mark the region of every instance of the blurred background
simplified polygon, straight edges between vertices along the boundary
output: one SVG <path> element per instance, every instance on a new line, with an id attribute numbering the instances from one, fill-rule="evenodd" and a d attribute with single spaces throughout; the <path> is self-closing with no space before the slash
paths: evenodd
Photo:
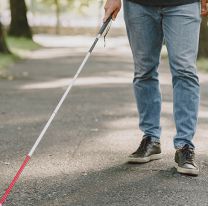
<path id="1" fill-rule="evenodd" d="M 0 0 L 0 56 L 1 54 L 0 65 L 1 69 L 0 73 L 3 79 L 6 73 L 1 70 L 20 58 L 25 58 L 28 50 L 32 50 L 37 49 L 41 46 L 58 46 L 65 47 L 73 45 L 75 46 L 86 45 L 87 39 L 83 36 L 89 36 L 93 37 L 101 24 L 104 11 L 103 7 L 106 1 L 102 0 L 18 0 L 20 1 L 12 0 Z M 208 70 L 208 60 L 207 62 L 208 54 L 208 37 L 207 20 L 205 17 L 202 22 L 200 41 L 199 58 L 198 65 L 201 70 Z M 113 29 L 111 29 L 110 36 L 117 37 L 125 37 L 119 39 L 123 42 L 124 41 L 127 43 L 122 13 L 121 11 L 117 20 L 113 24 Z M 84 38 L 69 38 L 75 36 L 82 36 Z"/>
<path id="2" fill-rule="evenodd" d="M 97 31 L 101 25 L 104 12 L 103 5 L 104 7 L 104 0 L 28 0 L 22 0 L 18 1 L 14 0 L 0 0 L 0 53 L 1 57 L 0 62 L 0 74 L 1 78 L 7 78 L 5 68 L 12 63 L 20 59 L 28 57 L 28 51 L 39 49 L 41 46 L 54 47 L 88 46 L 89 40 L 85 37 L 94 37 Z M 116 22 L 114 22 L 113 28 L 110 33 L 111 36 L 118 37 L 125 36 L 124 24 L 121 12 Z"/>

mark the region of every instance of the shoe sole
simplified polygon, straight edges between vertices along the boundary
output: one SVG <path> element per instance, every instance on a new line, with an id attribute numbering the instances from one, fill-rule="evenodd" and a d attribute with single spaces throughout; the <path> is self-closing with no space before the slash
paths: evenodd
<path id="1" fill-rule="evenodd" d="M 176 164 L 175 167 L 178 173 L 187 175 L 198 176 L 199 174 L 199 169 L 188 169 L 180 167 Z"/>
<path id="2" fill-rule="evenodd" d="M 137 158 L 129 157 L 129 158 L 128 162 L 131 163 L 145 163 L 149 162 L 153 160 L 157 160 L 162 158 L 162 154 L 154 154 L 152 155 L 151 155 L 147 157 L 141 158 Z"/>

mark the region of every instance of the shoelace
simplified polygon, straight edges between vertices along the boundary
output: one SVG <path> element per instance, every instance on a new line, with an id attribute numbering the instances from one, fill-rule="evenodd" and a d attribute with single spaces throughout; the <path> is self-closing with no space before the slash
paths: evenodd
<path id="1" fill-rule="evenodd" d="M 185 146 L 182 150 L 183 155 L 188 162 L 192 162 L 193 161 L 194 153 L 192 149 L 191 149 L 187 146 Z"/>

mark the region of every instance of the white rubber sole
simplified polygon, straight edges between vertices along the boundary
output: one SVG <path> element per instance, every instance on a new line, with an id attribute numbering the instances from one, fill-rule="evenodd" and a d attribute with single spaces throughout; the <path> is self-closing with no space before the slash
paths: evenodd
<path id="1" fill-rule="evenodd" d="M 128 158 L 128 162 L 133 163 L 146 163 L 153 160 L 157 160 L 162 158 L 162 154 L 154 154 L 147 157 L 141 158 L 136 158 L 130 157 Z"/>
<path id="2" fill-rule="evenodd" d="M 180 167 L 179 167 L 177 163 L 176 163 L 175 167 L 178 173 L 182 174 L 191 175 L 198 176 L 199 174 L 199 169 L 188 169 Z"/>

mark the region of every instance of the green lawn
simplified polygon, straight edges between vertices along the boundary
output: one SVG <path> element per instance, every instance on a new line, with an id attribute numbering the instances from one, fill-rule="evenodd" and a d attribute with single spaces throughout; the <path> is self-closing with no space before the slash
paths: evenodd
<path id="1" fill-rule="evenodd" d="M 22 53 L 23 55 L 25 51 L 26 52 L 38 49 L 39 47 L 40 49 L 40 45 L 39 45 L 33 41 L 25 38 L 21 38 L 7 37 L 6 40 L 9 47 L 11 51 L 17 55 L 22 56 Z"/>
<path id="2" fill-rule="evenodd" d="M 8 46 L 12 54 L 0 54 L 0 78 L 7 78 L 7 72 L 6 68 L 14 63 L 19 60 L 22 59 L 26 58 L 29 52 L 37 49 L 40 48 L 40 45 L 39 45 L 33 41 L 25 38 L 21 38 L 7 37 L 6 40 Z"/>

